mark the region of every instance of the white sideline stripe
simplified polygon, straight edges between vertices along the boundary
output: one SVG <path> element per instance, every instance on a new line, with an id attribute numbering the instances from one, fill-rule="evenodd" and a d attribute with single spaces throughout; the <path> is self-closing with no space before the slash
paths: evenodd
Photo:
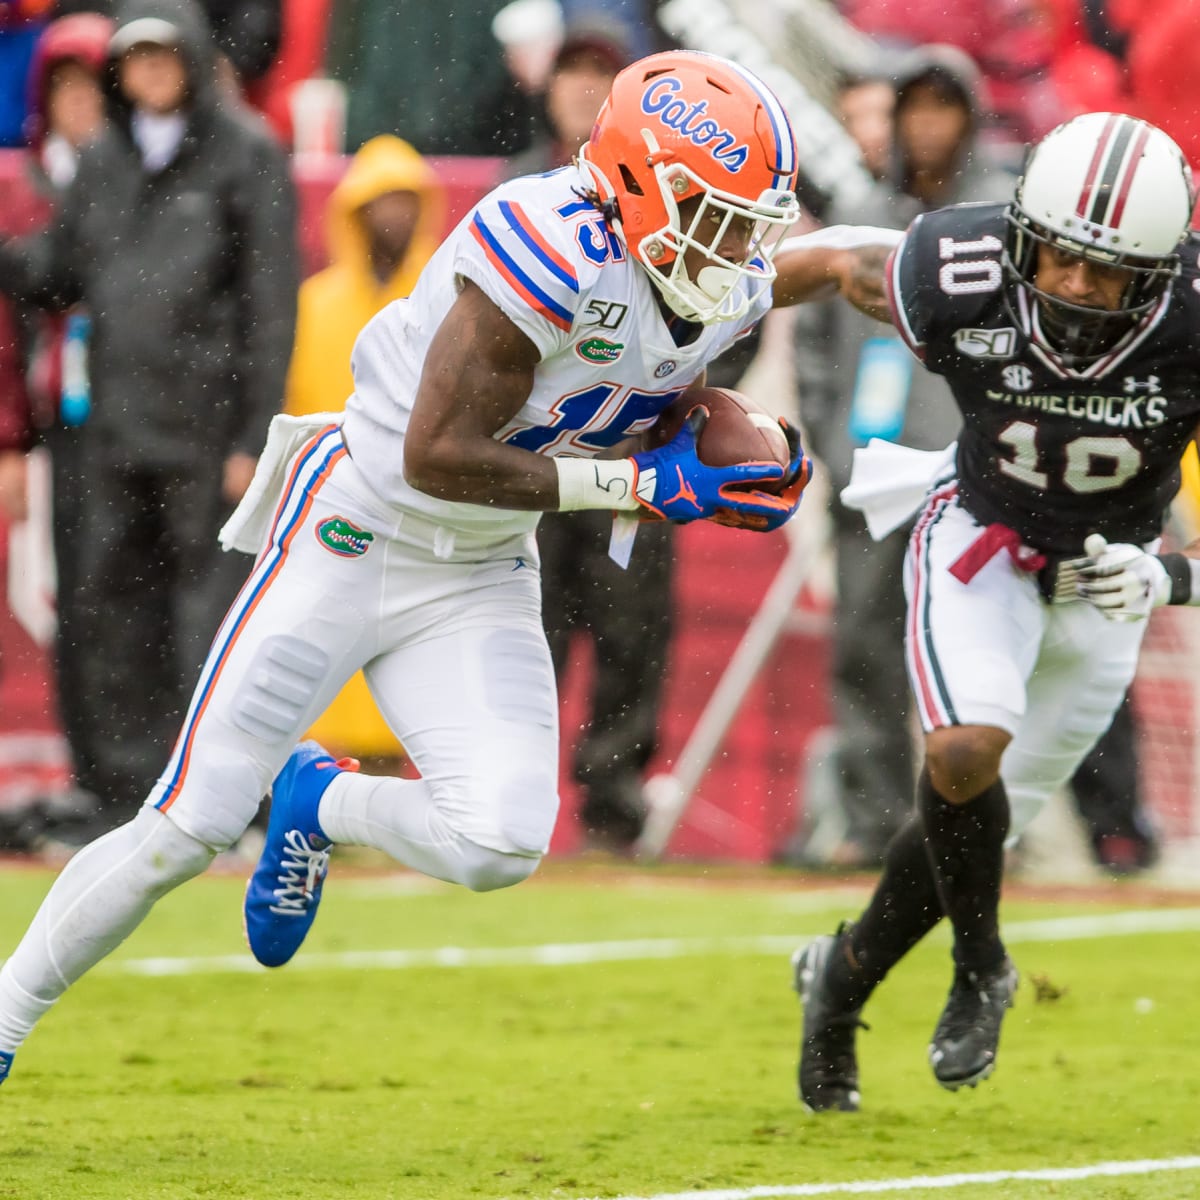
<path id="1" fill-rule="evenodd" d="M 1088 916 L 1080 916 L 1007 923 L 1001 928 L 1004 942 L 1022 943 L 1064 940 L 1079 940 L 1098 937 L 1177 932 L 1200 929 L 1200 909 L 1181 908 L 1177 909 L 1137 910 Z"/>
<path id="2" fill-rule="evenodd" d="M 874 1194 L 922 1189 L 946 1189 L 972 1185 L 1024 1181 L 1070 1181 L 1200 1169 L 1200 1156 L 1154 1160 L 1114 1161 L 1078 1167 L 999 1171 L 899 1178 L 872 1181 L 751 1187 L 742 1189 L 698 1190 L 676 1193 L 663 1193 L 650 1197 L 621 1196 L 615 1200 L 759 1200 L 770 1197 L 804 1197 L 851 1194 Z"/>
<path id="3" fill-rule="evenodd" d="M 707 956 L 788 954 L 813 934 L 702 938 L 657 938 L 502 947 L 444 947 L 301 954 L 288 966 L 289 972 L 332 970 L 450 968 L 527 965 L 555 966 Z M 1006 943 L 1064 941 L 1200 930 L 1200 908 L 1134 911 L 1010 923 L 1003 929 Z M 101 970 L 144 976 L 263 972 L 248 952 L 236 955 L 144 958 L 110 961 Z"/>

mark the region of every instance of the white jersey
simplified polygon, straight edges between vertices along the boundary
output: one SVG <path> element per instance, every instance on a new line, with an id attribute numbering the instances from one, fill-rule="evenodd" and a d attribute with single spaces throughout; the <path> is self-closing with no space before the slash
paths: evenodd
<path id="1" fill-rule="evenodd" d="M 597 210 L 583 196 L 584 182 L 574 166 L 505 183 L 483 199 L 462 221 L 427 264 L 411 297 L 388 305 L 360 333 L 351 359 L 356 389 L 347 403 L 344 431 L 353 460 L 385 501 L 454 528 L 504 536 L 532 530 L 539 514 L 436 499 L 409 487 L 402 475 L 403 440 L 429 344 L 467 279 L 472 280 L 532 340 L 541 355 L 527 403 L 495 437 L 540 454 L 590 457 L 651 426 L 664 407 L 701 374 L 706 365 L 748 332 L 770 307 L 770 291 L 762 288 L 743 320 L 709 325 L 686 347 L 674 343 L 643 268 L 632 260 Z"/>

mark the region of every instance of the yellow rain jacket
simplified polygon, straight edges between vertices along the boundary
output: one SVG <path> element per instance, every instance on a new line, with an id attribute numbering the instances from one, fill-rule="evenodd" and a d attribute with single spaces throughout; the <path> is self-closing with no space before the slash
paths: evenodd
<path id="1" fill-rule="evenodd" d="M 1182 462 L 1182 486 L 1176 500 L 1176 509 L 1183 523 L 1185 537 L 1200 537 L 1200 463 L 1194 443 L 1187 449 Z"/>
<path id="2" fill-rule="evenodd" d="M 354 386 L 349 361 L 355 340 L 367 321 L 389 303 L 410 294 L 420 272 L 439 244 L 445 217 L 444 191 L 436 174 L 417 151 L 406 142 L 389 134 L 368 140 L 354 156 L 345 175 L 330 196 L 325 215 L 330 266 L 304 281 L 300 289 L 295 341 L 287 377 L 285 411 L 295 415 L 341 410 Z M 398 757 L 403 751 L 376 708 L 361 673 L 353 678 L 312 728 L 311 734 L 335 755 Z M 405 259 L 388 280 L 380 284 L 371 269 L 365 232 L 356 214 L 370 200 L 393 191 L 412 191 L 422 196 L 420 216 Z"/>
<path id="3" fill-rule="evenodd" d="M 354 156 L 347 171 L 330 196 L 325 214 L 326 236 L 330 265 L 303 282 L 300 289 L 295 341 L 287 377 L 285 409 L 294 416 L 342 409 L 353 387 L 349 361 L 354 343 L 366 322 L 390 302 L 409 295 L 421 271 L 439 244 L 445 215 L 444 193 L 438 177 L 418 152 L 406 142 L 389 134 L 369 140 Z M 407 255 L 390 279 L 381 284 L 372 273 L 364 230 L 356 214 L 369 202 L 392 191 L 412 191 L 423 197 L 421 212 Z"/>

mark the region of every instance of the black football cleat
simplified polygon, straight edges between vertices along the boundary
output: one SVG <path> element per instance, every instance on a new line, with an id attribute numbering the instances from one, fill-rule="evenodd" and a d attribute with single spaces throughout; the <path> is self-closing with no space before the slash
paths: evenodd
<path id="1" fill-rule="evenodd" d="M 803 1013 L 798 1080 L 799 1098 L 810 1112 L 833 1110 L 849 1112 L 859 1111 L 860 1099 L 855 1041 L 858 1028 L 868 1028 L 861 1019 L 861 1008 L 850 1011 L 839 1010 L 831 1003 L 825 984 L 825 975 L 830 958 L 840 948 L 842 933 L 841 929 L 837 934 L 820 936 L 792 955 L 794 985 L 803 1006 Z"/>
<path id="2" fill-rule="evenodd" d="M 946 1004 L 935 1030 L 929 1050 L 929 1060 L 938 1083 L 952 1092 L 964 1086 L 974 1087 L 994 1071 L 1002 1021 L 1006 1010 L 1011 1007 L 1019 976 L 1014 964 L 1007 957 L 993 972 L 981 973 L 957 970 Z"/>

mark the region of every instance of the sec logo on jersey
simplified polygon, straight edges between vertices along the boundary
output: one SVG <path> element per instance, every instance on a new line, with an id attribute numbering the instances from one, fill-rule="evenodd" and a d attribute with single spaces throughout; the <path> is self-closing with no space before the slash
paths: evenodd
<path id="1" fill-rule="evenodd" d="M 1027 391 L 1033 384 L 1033 373 L 1029 367 L 1019 364 L 1012 364 L 1004 368 L 1001 373 L 1002 378 L 1006 386 L 1011 390 L 1015 392 Z"/>

